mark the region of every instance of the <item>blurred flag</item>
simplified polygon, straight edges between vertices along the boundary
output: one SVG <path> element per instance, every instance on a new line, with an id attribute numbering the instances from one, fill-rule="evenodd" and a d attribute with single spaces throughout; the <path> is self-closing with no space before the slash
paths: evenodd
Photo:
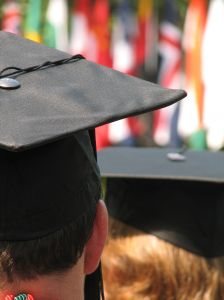
<path id="1" fill-rule="evenodd" d="M 44 27 L 44 43 L 48 46 L 54 48 L 56 48 L 62 51 L 68 51 L 68 14 L 67 1 L 65 0 L 49 0 L 47 9 L 46 14 L 46 19 L 45 21 L 46 23 Z"/>
<path id="2" fill-rule="evenodd" d="M 119 3 L 114 17 L 112 29 L 112 50 L 113 68 L 125 73 L 132 74 L 134 73 L 136 59 L 135 61 L 134 43 L 136 35 L 136 20 L 133 9 L 130 5 L 130 1 L 124 0 Z M 135 143 L 135 138 L 139 135 L 142 130 L 142 123 L 135 117 L 124 119 L 102 126 L 96 130 L 96 134 L 97 148 L 99 149 L 109 145 L 120 145 L 133 146 Z"/>
<path id="3" fill-rule="evenodd" d="M 224 20 L 224 0 L 211 0 L 208 12 L 207 22 L 206 23 L 202 47 L 203 61 L 203 77 L 205 86 L 204 107 L 204 124 L 207 131 L 207 143 L 209 148 L 215 150 L 221 149 L 224 145 L 224 91 L 223 87 L 224 53 L 224 40 L 223 36 Z"/>
<path id="4" fill-rule="evenodd" d="M 109 27 L 110 9 L 108 0 L 95 0 L 92 10 L 91 14 L 90 23 L 90 32 L 88 44 L 88 58 L 96 62 L 105 66 L 111 67 L 110 43 L 110 32 Z"/>
<path id="5" fill-rule="evenodd" d="M 202 48 L 202 41 L 204 32 L 207 9 L 206 0 L 191 0 L 188 7 L 185 23 L 183 44 L 185 52 L 185 67 L 186 79 L 185 88 L 188 93 L 188 97 L 180 105 L 180 114 L 178 128 L 180 135 L 185 138 L 189 138 L 189 144 L 191 148 L 198 149 L 202 149 L 206 147 L 205 132 L 203 122 L 203 92 L 204 94 L 202 79 L 202 60 L 201 56 Z"/>
<path id="6" fill-rule="evenodd" d="M 127 74 L 133 74 L 136 66 L 135 47 L 135 41 L 137 30 L 136 16 L 134 13 L 133 9 L 130 5 L 130 1 L 126 0 L 122 0 L 118 5 L 115 14 L 112 27 L 112 50 L 113 68 Z"/>
<path id="7" fill-rule="evenodd" d="M 21 32 L 21 18 L 22 20 L 21 12 L 21 8 L 19 3 L 17 2 L 19 1 L 11 0 L 5 0 L 2 7 L 2 15 L 1 30 L 9 32 L 16 34 L 20 34 Z"/>
<path id="8" fill-rule="evenodd" d="M 179 17 L 177 8 L 176 1 L 172 0 L 165 0 L 164 5 L 164 15 L 163 19 L 160 24 L 159 33 L 159 43 L 160 67 L 159 72 L 158 81 L 163 87 L 172 88 L 180 88 L 181 86 L 181 32 L 178 27 Z M 170 144 L 171 140 L 171 129 L 173 130 L 172 134 L 176 136 L 176 137 L 172 139 L 172 146 L 178 146 L 179 144 L 178 136 L 175 134 L 177 130 L 175 125 L 171 126 L 174 115 L 175 110 L 177 109 L 177 105 L 173 105 L 154 112 L 153 136 L 156 144 L 163 146 Z"/>
<path id="9" fill-rule="evenodd" d="M 27 10 L 25 14 L 26 15 L 24 27 L 24 34 L 25 38 L 30 39 L 37 42 L 41 42 L 42 41 L 41 32 L 41 23 L 42 5 L 42 1 L 40 0 L 29 0 L 27 4 Z"/>
<path id="10" fill-rule="evenodd" d="M 152 45 L 153 39 L 153 31 L 154 27 L 153 20 L 153 1 L 151 0 L 139 0 L 137 3 L 137 29 L 135 41 L 135 52 L 137 69 L 138 68 L 142 66 L 145 66 L 146 62 L 146 60 L 150 55 L 150 49 L 154 46 Z"/>
<path id="11" fill-rule="evenodd" d="M 157 78 L 158 66 L 158 11 L 156 8 L 155 1 L 151 0 L 139 0 L 137 3 L 137 29 L 135 41 L 135 57 L 136 61 L 135 66 L 135 74 L 148 79 L 155 82 Z"/>
<path id="12" fill-rule="evenodd" d="M 105 147 L 107 147 L 111 145 L 122 145 L 122 143 L 126 145 L 127 146 L 132 146 L 133 142 L 131 130 L 129 123 L 130 118 L 126 118 L 121 120 L 110 123 L 96 128 L 96 138 L 97 150 L 99 150 Z"/>
<path id="13" fill-rule="evenodd" d="M 111 145 L 109 138 L 108 131 L 109 125 L 107 124 L 100 126 L 95 129 L 96 139 L 96 146 L 97 150 L 100 150 Z"/>
<path id="14" fill-rule="evenodd" d="M 122 146 L 135 146 L 136 144 L 136 137 L 138 137 L 145 129 L 143 124 L 138 118 L 134 117 L 130 117 L 125 119 L 124 119 L 107 124 L 96 128 L 96 138 L 97 150 L 99 150 L 105 147 L 107 147 L 111 145 Z"/>
<path id="15" fill-rule="evenodd" d="M 88 40 L 88 46 L 89 52 L 87 52 L 87 58 L 93 61 L 106 66 L 111 67 L 112 64 L 110 50 L 109 22 L 109 2 L 106 0 L 96 0 L 93 7 L 90 20 L 90 30 Z M 109 134 L 109 127 L 111 126 L 107 124 L 96 128 L 96 144 L 98 150 L 103 148 L 112 144 Z"/>
<path id="16" fill-rule="evenodd" d="M 75 0 L 73 6 L 73 12 L 71 18 L 71 23 L 70 52 L 73 54 L 82 54 L 83 56 L 87 56 L 88 54 L 88 50 L 89 26 L 89 21 L 91 9 L 90 4 L 90 0 Z"/>

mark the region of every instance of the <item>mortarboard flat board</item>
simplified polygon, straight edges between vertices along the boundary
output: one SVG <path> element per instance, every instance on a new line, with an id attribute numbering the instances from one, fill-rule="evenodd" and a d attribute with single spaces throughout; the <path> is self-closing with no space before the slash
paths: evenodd
<path id="1" fill-rule="evenodd" d="M 175 154 L 175 150 L 171 149 L 149 148 L 120 148 L 109 148 L 98 152 L 98 162 L 102 176 L 107 178 L 106 203 L 111 216 L 125 223 L 138 229 L 152 234 L 177 246 L 204 257 L 216 257 L 224 255 L 224 160 L 224 152 L 195 151 L 189 150 L 180 156 Z"/>
<path id="2" fill-rule="evenodd" d="M 90 139 L 89 131 L 99 125 L 114 121 L 127 116 L 139 114 L 172 104 L 186 96 L 185 91 L 165 89 L 152 83 L 132 77 L 88 61 L 79 55 L 72 57 L 68 54 L 22 38 L 6 32 L 0 32 L 0 150 L 0 192 L 1 196 L 0 225 L 0 240 L 15 241 L 28 240 L 42 237 L 54 232 L 82 215 L 91 203 L 99 200 L 100 192 L 100 177 L 92 146 L 95 142 Z"/>
<path id="3" fill-rule="evenodd" d="M 73 61 L 56 66 L 45 67 L 31 72 L 21 71 L 14 75 L 22 86 L 16 90 L 10 91 L 1 89 L 1 109 L 0 146 L 9 150 L 17 151 L 35 146 L 39 144 L 48 143 L 56 139 L 62 138 L 80 130 L 92 128 L 105 123 L 114 121 L 129 115 L 134 115 L 163 107 L 172 104 L 186 96 L 185 91 L 166 89 L 146 81 L 126 75 L 83 59 L 74 59 Z M 12 34 L 1 32 L 0 37 L 1 42 L 0 49 L 1 53 L 0 66 L 0 72 L 6 68 L 13 67 L 24 69 L 29 67 L 41 65 L 48 61 L 56 61 L 69 58 L 68 54 L 21 38 Z M 11 69 L 3 72 L 0 76 L 4 77 L 16 70 Z"/>

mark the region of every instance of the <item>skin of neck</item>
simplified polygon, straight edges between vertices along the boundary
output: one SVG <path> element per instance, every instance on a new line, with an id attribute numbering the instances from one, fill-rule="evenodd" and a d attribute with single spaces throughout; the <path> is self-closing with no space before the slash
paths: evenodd
<path id="1" fill-rule="evenodd" d="M 5 281 L 1 283 L 0 300 L 5 300 L 6 295 L 13 295 L 15 296 L 23 293 L 27 294 L 31 294 L 34 298 L 34 300 L 84 300 L 84 280 L 85 276 L 84 271 L 84 260 L 82 256 L 74 267 L 61 273 L 37 277 L 37 278 L 30 280 L 24 280 L 16 279 L 12 282 Z"/>

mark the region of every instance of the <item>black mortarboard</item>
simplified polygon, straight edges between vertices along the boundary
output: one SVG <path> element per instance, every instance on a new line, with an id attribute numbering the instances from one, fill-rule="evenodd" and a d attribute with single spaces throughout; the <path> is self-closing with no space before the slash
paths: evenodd
<path id="1" fill-rule="evenodd" d="M 94 155 L 94 138 L 90 139 L 89 129 L 108 122 L 117 120 L 125 116 L 138 114 L 171 104 L 186 96 L 184 91 L 163 89 L 157 85 L 132 77 L 123 74 L 88 61 L 79 56 L 71 57 L 65 53 L 5 32 L 0 32 L 0 149 L 0 192 L 1 196 L 0 207 L 0 240 L 28 240 L 41 237 L 53 232 L 77 218 L 85 211 L 91 201 L 98 201 L 100 186 L 100 178 L 97 164 Z M 90 187 L 91 195 L 87 191 L 86 186 Z"/>
<path id="2" fill-rule="evenodd" d="M 187 150 L 183 157 L 170 149 L 146 148 L 109 148 L 98 153 L 98 162 L 102 176 L 107 177 L 106 203 L 111 216 L 127 224 L 145 232 L 152 234 L 175 245 L 202 256 L 207 257 L 216 257 L 224 255 L 224 153 L 204 151 L 199 152 Z"/>

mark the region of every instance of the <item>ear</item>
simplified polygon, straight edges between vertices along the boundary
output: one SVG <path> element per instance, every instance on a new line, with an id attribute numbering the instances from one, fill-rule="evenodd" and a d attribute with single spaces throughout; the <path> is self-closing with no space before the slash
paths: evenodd
<path id="1" fill-rule="evenodd" d="M 84 261 L 84 272 L 86 275 L 91 273 L 95 271 L 99 263 L 100 259 L 107 236 L 108 230 L 108 215 L 106 207 L 103 201 L 101 199 L 97 205 L 97 206 L 95 219 L 91 236 L 87 243 L 85 248 Z"/>

